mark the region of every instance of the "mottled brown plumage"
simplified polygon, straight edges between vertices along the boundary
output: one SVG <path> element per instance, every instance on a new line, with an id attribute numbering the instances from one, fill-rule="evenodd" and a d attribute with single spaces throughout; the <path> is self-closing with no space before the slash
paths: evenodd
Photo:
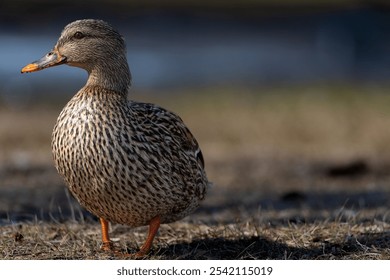
<path id="1" fill-rule="evenodd" d="M 150 225 L 149 236 L 139 254 L 145 254 L 149 249 L 160 223 L 168 223 L 181 219 L 196 209 L 205 196 L 209 184 L 204 169 L 203 157 L 196 140 L 180 118 L 175 114 L 153 104 L 135 102 L 127 99 L 131 78 L 126 58 L 126 49 L 124 41 L 118 32 L 105 22 L 98 20 L 78 20 L 66 26 L 52 52 L 41 59 L 23 68 L 21 72 L 30 72 L 65 63 L 69 65 L 80 67 L 88 71 L 89 75 L 86 85 L 69 101 L 60 114 L 52 134 L 52 149 L 57 170 L 62 175 L 72 194 L 86 209 L 101 219 L 104 248 L 110 248 L 107 230 L 107 221 L 134 226 Z"/>

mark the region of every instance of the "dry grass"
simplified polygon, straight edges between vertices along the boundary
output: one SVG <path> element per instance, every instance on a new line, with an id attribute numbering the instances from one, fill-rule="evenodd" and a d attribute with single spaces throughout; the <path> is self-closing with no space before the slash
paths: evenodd
<path id="1" fill-rule="evenodd" d="M 389 224 L 374 220 L 369 222 L 358 223 L 349 221 L 331 221 L 298 224 L 290 223 L 275 226 L 267 224 L 257 224 L 250 221 L 223 225 L 208 225 L 183 222 L 163 226 L 152 250 L 146 259 L 294 259 L 390 259 L 390 253 L 389 243 L 390 239 Z M 58 224 L 43 222 L 37 223 L 23 223 L 16 225 L 3 227 L 0 242 L 0 246 L 3 259 L 118 259 L 117 255 L 107 253 L 100 250 L 100 231 L 98 227 L 91 224 L 68 222 Z M 145 237 L 144 228 L 132 230 L 126 227 L 116 225 L 112 230 L 116 247 L 127 253 L 134 253 Z"/>
<path id="2" fill-rule="evenodd" d="M 390 195 L 388 188 L 390 178 L 390 98 L 386 88 L 368 87 L 333 87 L 329 88 L 311 87 L 312 88 L 234 90 L 208 89 L 189 92 L 184 95 L 174 93 L 157 95 L 139 94 L 132 98 L 156 102 L 180 114 L 197 137 L 204 151 L 209 178 L 216 184 L 199 210 L 185 220 L 162 227 L 148 259 L 390 259 L 390 222 L 389 215 Z M 30 105 L 29 111 L 4 107 L 0 111 L 0 259 L 109 259 L 117 257 L 100 251 L 100 229 L 96 220 L 81 209 L 73 199 L 68 196 L 61 180 L 52 166 L 50 150 L 50 133 L 60 107 Z M 111 230 L 116 246 L 123 251 L 134 252 L 145 238 L 146 228 L 131 229 L 120 225 L 113 225 Z"/>

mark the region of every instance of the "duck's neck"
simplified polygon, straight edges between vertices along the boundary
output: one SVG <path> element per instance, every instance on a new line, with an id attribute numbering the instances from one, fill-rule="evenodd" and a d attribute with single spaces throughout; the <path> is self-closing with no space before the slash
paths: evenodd
<path id="1" fill-rule="evenodd" d="M 127 62 L 125 57 L 121 58 L 111 61 L 102 61 L 97 64 L 91 69 L 88 70 L 89 76 L 87 81 L 86 86 L 96 86 L 100 87 L 116 92 L 123 94 L 127 96 L 127 94 L 131 84 L 131 74 Z"/>

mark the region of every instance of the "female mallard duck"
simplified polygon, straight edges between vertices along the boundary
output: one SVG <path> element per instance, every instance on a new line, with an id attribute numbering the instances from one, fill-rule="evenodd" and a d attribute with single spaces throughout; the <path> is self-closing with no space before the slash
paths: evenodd
<path id="1" fill-rule="evenodd" d="M 181 219 L 196 209 L 205 196 L 209 184 L 205 173 L 203 157 L 196 140 L 178 115 L 152 104 L 135 102 L 126 99 L 131 82 L 131 76 L 127 62 L 125 42 L 121 35 L 105 21 L 88 19 L 75 21 L 66 26 L 53 50 L 42 58 L 24 67 L 21 72 L 32 72 L 63 64 L 84 68 L 89 74 L 86 85 L 69 101 L 60 114 L 52 134 L 52 150 L 56 168 L 63 177 L 71 192 L 83 207 L 101 219 L 103 249 L 108 250 L 112 249 L 108 233 L 108 221 L 128 225 L 134 227 L 149 225 L 149 232 L 146 240 L 137 255 L 142 256 L 148 252 L 161 223 L 168 223 Z"/>

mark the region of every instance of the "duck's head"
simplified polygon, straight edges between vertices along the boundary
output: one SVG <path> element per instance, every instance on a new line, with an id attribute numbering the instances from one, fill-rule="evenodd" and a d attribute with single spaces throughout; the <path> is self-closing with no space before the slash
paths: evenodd
<path id="1" fill-rule="evenodd" d="M 62 32 L 60 37 L 52 50 L 40 59 L 29 64 L 21 70 L 22 73 L 38 71 L 50 67 L 65 64 L 82 68 L 86 70 L 90 73 L 95 66 L 100 64 L 107 65 L 112 65 L 114 58 L 120 58 L 126 60 L 126 48 L 124 40 L 120 34 L 110 25 L 102 20 L 85 19 L 75 21 L 67 25 Z"/>
<path id="2" fill-rule="evenodd" d="M 88 71 L 89 75 L 87 86 L 98 86 L 118 92 L 126 94 L 131 84 L 131 76 L 127 62 L 126 55 L 126 46 L 123 38 L 111 25 L 101 20 L 86 19 L 75 21 L 67 25 L 62 32 L 53 50 L 40 59 L 25 66 L 21 71 L 23 73 L 38 71 L 50 67 L 65 64 L 82 68 Z"/>

